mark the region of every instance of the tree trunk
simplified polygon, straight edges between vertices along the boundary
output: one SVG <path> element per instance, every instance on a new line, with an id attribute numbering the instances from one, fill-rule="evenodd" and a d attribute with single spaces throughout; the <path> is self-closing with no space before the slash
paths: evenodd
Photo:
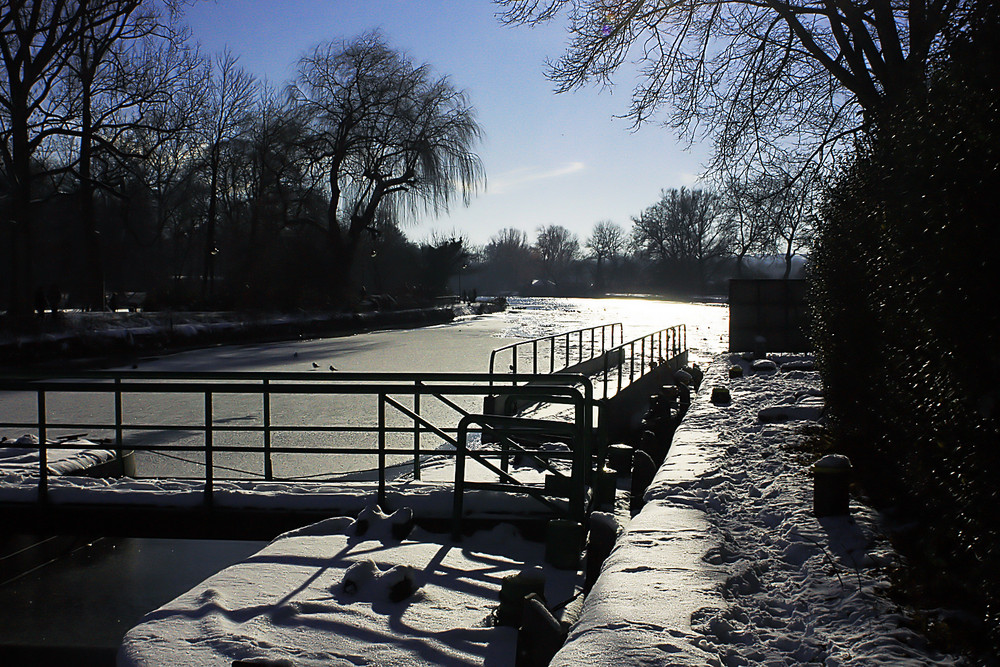
<path id="1" fill-rule="evenodd" d="M 210 162 L 210 197 L 205 230 L 204 266 L 202 289 L 202 297 L 204 301 L 211 302 L 214 296 L 215 259 L 216 255 L 215 236 L 218 195 L 217 196 L 219 166 L 220 160 L 218 142 L 212 148 Z"/>
<path id="2" fill-rule="evenodd" d="M 83 288 L 83 306 L 91 310 L 105 310 L 105 277 L 99 233 L 97 229 L 96 213 L 94 203 L 94 187 L 92 178 L 93 132 L 91 101 L 91 80 L 85 76 L 81 78 L 82 88 L 82 108 L 80 150 L 80 176 L 79 193 L 80 213 L 85 239 L 85 278 Z"/>
<path id="3" fill-rule="evenodd" d="M 8 314 L 15 320 L 28 319 L 32 310 L 32 297 L 34 288 L 33 259 L 31 252 L 30 234 L 32 225 L 31 194 L 32 178 L 28 135 L 27 94 L 22 85 L 11 81 L 11 111 L 10 116 L 12 140 L 11 152 L 12 164 L 12 187 L 9 226 L 10 235 L 9 248 L 10 257 Z"/>

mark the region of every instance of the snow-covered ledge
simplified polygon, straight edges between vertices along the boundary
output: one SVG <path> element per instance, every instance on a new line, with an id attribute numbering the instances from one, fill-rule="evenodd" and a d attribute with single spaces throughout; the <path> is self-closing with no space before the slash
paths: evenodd
<path id="1" fill-rule="evenodd" d="M 702 387 L 675 436 L 668 456 L 645 494 L 647 505 L 631 522 L 604 564 L 601 575 L 585 601 L 581 617 L 550 665 L 570 667 L 581 665 L 707 665 L 716 659 L 716 654 L 699 648 L 704 636 L 691 628 L 692 615 L 702 609 L 726 607 L 719 588 L 728 576 L 726 568 L 709 563 L 717 545 L 704 512 L 675 491 L 692 485 L 700 476 L 712 468 L 711 460 L 719 455 L 719 434 L 712 427 L 722 423 L 717 417 L 720 409 L 709 401 L 713 384 L 724 383 L 728 365 L 720 358 L 707 371 Z"/>

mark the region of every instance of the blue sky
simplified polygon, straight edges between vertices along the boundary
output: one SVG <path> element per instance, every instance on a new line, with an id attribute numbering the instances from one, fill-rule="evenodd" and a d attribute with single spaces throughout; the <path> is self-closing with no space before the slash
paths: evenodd
<path id="1" fill-rule="evenodd" d="M 348 39 L 378 27 L 390 45 L 406 53 L 417 63 L 430 63 L 436 73 L 449 76 L 456 87 L 467 90 L 486 134 L 477 151 L 485 164 L 488 186 L 467 208 L 456 203 L 450 212 L 436 217 L 429 215 L 406 226 L 407 235 L 416 240 L 427 238 L 432 231 L 465 233 L 474 244 L 486 243 L 501 227 L 514 226 L 527 232 L 531 241 L 539 225 L 560 224 L 576 232 L 583 244 L 596 222 L 607 218 L 629 228 L 630 217 L 655 202 L 661 189 L 693 184 L 707 155 L 707 147 L 696 146 L 688 151 L 671 130 L 652 124 L 633 133 L 629 122 L 613 116 L 627 112 L 632 82 L 626 75 L 612 91 L 591 87 L 557 96 L 545 75 L 544 59 L 561 56 L 568 37 L 560 21 L 539 28 L 505 27 L 495 19 L 495 6 L 488 0 L 204 0 L 186 11 L 186 20 L 205 52 L 214 53 L 228 47 L 247 71 L 282 88 L 293 76 L 297 58 L 322 41 Z"/>

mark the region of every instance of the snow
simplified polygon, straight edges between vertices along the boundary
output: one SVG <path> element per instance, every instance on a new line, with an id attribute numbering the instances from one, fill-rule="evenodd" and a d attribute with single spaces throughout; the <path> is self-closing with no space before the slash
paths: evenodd
<path id="1" fill-rule="evenodd" d="M 49 475 L 71 475 L 113 459 L 116 453 L 112 450 L 101 449 L 100 445 L 79 437 L 57 440 L 48 440 L 49 447 L 46 451 L 47 463 L 46 467 Z M 0 480 L 8 478 L 13 479 L 19 475 L 38 475 L 40 458 L 38 446 L 39 441 L 36 436 L 28 434 L 12 440 L 5 436 L 0 441 Z"/>
<path id="2" fill-rule="evenodd" d="M 398 542 L 391 533 L 392 518 L 369 511 L 376 524 L 359 537 L 353 520 L 338 517 L 279 537 L 256 555 L 209 578 L 202 585 L 153 612 L 125 636 L 118 658 L 119 665 L 231 665 L 234 660 L 266 660 L 271 664 L 342 666 L 371 665 L 513 665 L 517 630 L 495 625 L 492 618 L 503 580 L 520 572 L 526 563 L 541 562 L 544 546 L 523 540 L 510 525 L 501 525 L 458 544 L 418 529 L 408 538 Z M 545 596 L 550 605 L 572 597 L 579 588 L 579 575 L 544 566 Z"/>
<path id="3" fill-rule="evenodd" d="M 644 497 L 647 504 L 620 536 L 553 665 L 742 665 L 774 667 L 807 663 L 835 667 L 850 665 L 956 665 L 960 661 L 929 648 L 887 597 L 888 571 L 896 559 L 873 511 L 852 499 L 850 516 L 813 517 L 810 468 L 817 457 L 802 446 L 822 416 L 819 375 L 798 355 L 771 355 L 777 369 L 791 362 L 793 370 L 728 377 L 728 366 L 747 362 L 721 355 L 714 361 L 665 461 Z M 126 636 L 119 654 L 119 665 L 177 665 L 230 664 L 237 659 L 265 659 L 299 665 L 514 665 L 515 630 L 490 624 L 503 577 L 543 563 L 543 546 L 526 541 L 507 525 L 473 535 L 460 545 L 419 529 L 398 543 L 390 529 L 401 522 L 371 508 L 366 514 L 373 526 L 361 536 L 351 519 L 337 518 L 280 537 L 248 561 L 226 569 L 148 616 Z M 545 567 L 547 606 L 571 595 L 579 582 L 572 574 Z M 728 386 L 733 401 L 718 406 L 709 400 L 712 386 Z M 783 421 L 762 421 L 758 415 L 774 406 L 783 411 Z M 410 589 L 417 591 L 397 603 L 391 592 Z"/>
<path id="4" fill-rule="evenodd" d="M 877 513 L 853 500 L 850 516 L 813 517 L 810 469 L 813 459 L 802 446 L 821 414 L 820 377 L 806 369 L 811 359 L 779 354 L 772 361 L 780 368 L 791 362 L 793 371 L 728 378 L 728 365 L 747 361 L 721 357 L 710 367 L 698 396 L 674 439 L 670 453 L 644 497 L 648 504 L 630 525 L 607 563 L 577 625 L 552 664 L 689 665 L 745 665 L 774 667 L 807 663 L 836 667 L 843 665 L 954 665 L 958 660 L 930 649 L 886 596 L 889 569 L 896 558 L 880 527 Z M 713 386 L 728 386 L 733 402 L 718 406 L 707 399 Z M 762 422 L 757 415 L 773 407 L 782 410 L 784 422 Z"/>

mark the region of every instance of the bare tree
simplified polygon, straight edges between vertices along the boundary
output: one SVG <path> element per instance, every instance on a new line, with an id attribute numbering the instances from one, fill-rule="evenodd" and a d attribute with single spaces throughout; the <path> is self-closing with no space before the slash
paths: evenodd
<path id="1" fill-rule="evenodd" d="M 786 171 L 770 177 L 772 186 L 770 231 L 775 241 L 780 243 L 785 265 L 784 276 L 786 280 L 790 277 L 794 256 L 810 245 L 816 216 L 817 180 L 814 172 L 792 175 Z"/>
<path id="2" fill-rule="evenodd" d="M 720 209 L 732 252 L 736 258 L 736 277 L 743 277 L 746 255 L 760 254 L 770 251 L 773 244 L 774 228 L 772 211 L 774 191 L 758 178 L 754 179 L 729 175 L 724 179 L 720 189 Z"/>
<path id="3" fill-rule="evenodd" d="M 397 219 L 423 211 L 440 212 L 459 194 L 466 203 L 483 180 L 482 164 L 472 149 L 482 133 L 465 93 L 453 87 L 447 78 L 433 78 L 428 65 L 415 66 L 404 56 L 386 45 L 379 34 L 371 33 L 345 44 L 326 43 L 300 60 L 298 78 L 290 88 L 290 97 L 297 107 L 308 130 L 315 169 L 324 175 L 329 197 L 326 232 L 331 259 L 330 288 L 344 294 L 361 235 L 372 231 L 380 210 Z"/>
<path id="4" fill-rule="evenodd" d="M 702 290 L 706 287 L 709 264 L 728 252 L 728 239 L 718 213 L 718 197 L 710 191 L 681 189 L 662 190 L 660 200 L 633 219 L 633 240 L 648 258 L 659 264 L 666 279 L 677 284 Z"/>
<path id="5" fill-rule="evenodd" d="M 132 55 L 128 64 L 138 86 L 159 91 L 131 122 L 125 121 L 113 136 L 113 144 L 127 174 L 127 180 L 146 193 L 152 203 L 153 229 L 142 245 L 150 245 L 165 240 L 169 242 L 174 277 L 193 274 L 199 268 L 189 260 L 196 256 L 194 221 L 205 217 L 198 170 L 203 149 L 203 136 L 195 122 L 205 107 L 206 69 L 198 54 L 179 47 L 177 43 L 166 40 Z M 126 96 L 131 85 L 120 88 Z"/>
<path id="6" fill-rule="evenodd" d="M 508 23 L 533 24 L 551 19 L 564 11 L 568 14 L 570 40 L 566 54 L 550 65 L 550 75 L 560 91 L 575 89 L 592 80 L 611 87 L 615 73 L 628 61 L 637 61 L 641 72 L 628 115 L 638 126 L 666 105 L 668 123 L 691 138 L 707 132 L 716 135 L 717 166 L 735 162 L 767 164 L 772 153 L 820 151 L 858 125 L 857 112 L 861 111 L 869 121 L 879 119 L 925 85 L 930 60 L 948 24 L 968 11 L 969 0 L 930 0 L 915 2 L 888 0 L 692 0 L 680 3 L 650 0 L 494 0 L 503 9 L 502 20 Z"/>
<path id="7" fill-rule="evenodd" d="M 596 281 L 598 289 L 602 289 L 605 283 L 604 268 L 603 264 L 605 260 L 613 260 L 621 255 L 626 243 L 626 233 L 620 225 L 609 220 L 604 220 L 596 223 L 586 245 L 597 262 Z"/>
<path id="8" fill-rule="evenodd" d="M 253 77 L 237 65 L 237 58 L 227 51 L 213 59 L 210 76 L 205 77 L 208 85 L 206 106 L 204 110 L 203 141 L 207 154 L 204 159 L 209 181 L 208 188 L 209 201 L 205 219 L 202 285 L 202 298 L 210 300 L 213 296 L 216 260 L 219 251 L 217 245 L 217 225 L 220 179 L 222 168 L 223 151 L 229 143 L 237 140 L 249 132 L 257 90 Z"/>
<path id="9" fill-rule="evenodd" d="M 177 79 L 184 79 L 192 65 L 185 48 L 187 33 L 170 21 L 176 2 L 169 0 L 158 2 L 138 0 L 91 0 L 80 3 L 84 10 L 82 23 L 74 41 L 68 47 L 71 51 L 65 81 L 68 98 L 60 130 L 76 142 L 77 153 L 70 166 L 78 181 L 79 212 L 86 255 L 85 274 L 81 291 L 83 305 L 93 308 L 104 308 L 104 266 L 95 208 L 97 191 L 121 197 L 106 175 L 115 173 L 112 163 L 141 157 L 123 140 L 130 128 L 148 123 L 155 118 L 159 132 L 173 131 L 162 124 L 164 115 L 156 113 L 166 105 L 177 106 L 167 98 L 177 91 Z"/>
<path id="10" fill-rule="evenodd" d="M 517 289 L 527 283 L 531 277 L 531 269 L 533 261 L 533 253 L 526 232 L 512 227 L 502 229 L 491 237 L 484 250 L 485 258 L 491 272 L 502 289 L 509 290 Z"/>
<path id="11" fill-rule="evenodd" d="M 561 225 L 549 225 L 538 229 L 535 245 L 545 275 L 551 280 L 558 283 L 566 274 L 571 265 L 579 256 L 580 252 L 578 239 L 571 231 Z"/>

